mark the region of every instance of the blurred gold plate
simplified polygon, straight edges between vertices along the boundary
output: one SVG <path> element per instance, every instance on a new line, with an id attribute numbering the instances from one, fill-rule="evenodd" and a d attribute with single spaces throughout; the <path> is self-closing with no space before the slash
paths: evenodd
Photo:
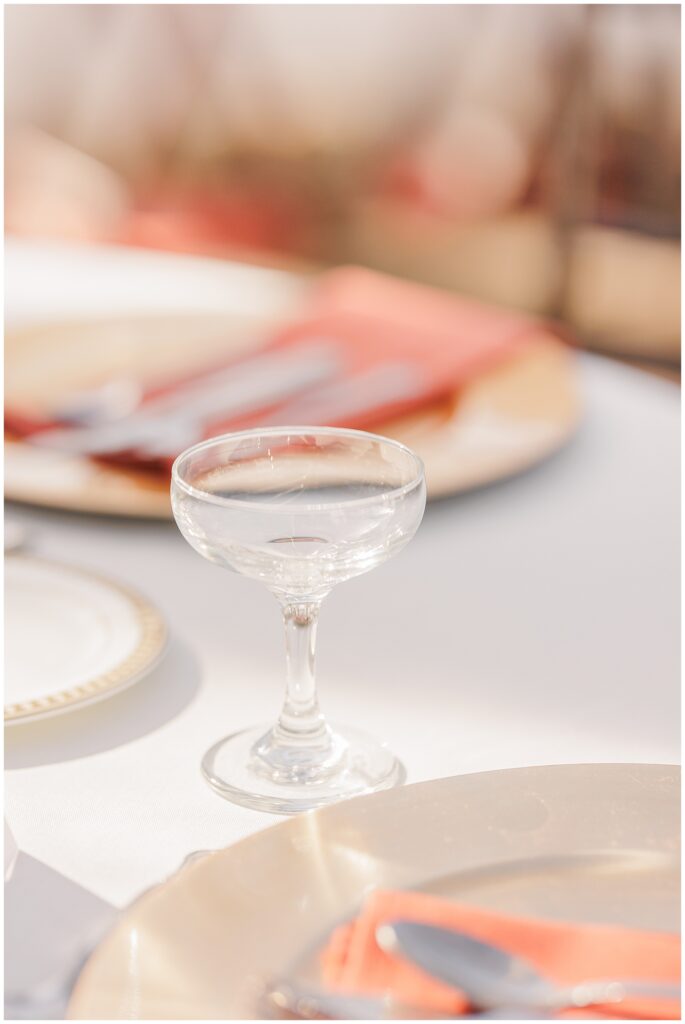
<path id="1" fill-rule="evenodd" d="M 459 492 L 509 476 L 534 464 L 558 448 L 572 434 L 579 416 L 579 395 L 573 353 L 547 333 L 541 332 L 524 353 L 509 358 L 462 390 L 454 399 L 376 429 L 411 445 L 425 461 L 430 498 Z M 144 382 L 158 379 L 161 366 L 170 378 L 201 363 L 252 347 L 279 321 L 266 310 L 253 317 L 202 315 L 146 316 L 46 325 L 6 332 L 6 405 L 44 414 L 71 393 L 131 373 Z M 9 500 L 92 513 L 159 518 L 170 517 L 167 479 L 153 473 L 104 466 L 82 457 L 63 454 L 11 439 L 5 451 L 5 494 Z"/>
<path id="2" fill-rule="evenodd" d="M 88 961 L 73 991 L 68 1014 L 71 1019 L 260 1019 L 258 995 L 266 978 L 294 972 L 305 981 L 316 975 L 316 950 L 332 926 L 355 913 L 367 892 L 375 888 L 411 887 L 508 912 L 672 931 L 679 928 L 679 770 L 674 766 L 603 764 L 538 767 L 473 774 L 418 784 L 352 800 L 294 818 L 251 836 L 228 848 L 192 861 L 169 881 L 143 895 L 123 916 Z"/>

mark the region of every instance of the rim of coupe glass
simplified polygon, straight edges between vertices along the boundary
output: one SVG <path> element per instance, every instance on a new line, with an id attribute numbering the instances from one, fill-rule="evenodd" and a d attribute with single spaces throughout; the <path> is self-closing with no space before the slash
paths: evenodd
<path id="1" fill-rule="evenodd" d="M 289 426 L 254 428 L 224 434 L 209 438 L 186 449 L 177 456 L 172 466 L 172 483 L 189 495 L 212 504 L 246 510 L 262 509 L 274 513 L 292 514 L 305 513 L 320 509 L 326 510 L 358 507 L 398 498 L 420 486 L 425 477 L 423 460 L 410 448 L 397 440 L 365 431 L 336 427 Z M 194 486 L 183 479 L 179 467 L 182 461 L 195 454 L 231 439 L 250 436 L 285 435 L 292 433 L 319 434 L 358 437 L 386 444 L 407 454 L 414 463 L 415 473 L 409 481 L 382 494 L 336 502 L 313 503 L 296 506 L 285 505 L 281 508 L 271 503 L 223 497 Z"/>

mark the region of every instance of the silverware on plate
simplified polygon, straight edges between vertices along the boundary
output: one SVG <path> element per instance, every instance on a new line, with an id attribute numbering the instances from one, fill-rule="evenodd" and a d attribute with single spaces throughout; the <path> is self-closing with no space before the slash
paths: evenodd
<path id="1" fill-rule="evenodd" d="M 384 951 L 404 957 L 436 978 L 461 990 L 472 1005 L 486 1010 L 504 1007 L 535 1008 L 553 1013 L 564 1009 L 621 1003 L 628 996 L 675 999 L 680 995 L 680 986 L 641 980 L 593 980 L 561 988 L 549 982 L 524 960 L 494 946 L 453 930 L 407 921 L 400 920 L 379 926 L 376 935 L 377 943 Z"/>
<path id="2" fill-rule="evenodd" d="M 129 416 L 141 405 L 144 395 L 144 390 L 140 381 L 130 376 L 121 376 L 109 380 L 99 386 L 79 391 L 65 399 L 52 410 L 54 417 L 61 422 L 83 427 L 109 423 Z"/>
<path id="3" fill-rule="evenodd" d="M 379 1020 L 404 1019 L 408 1020 L 529 1019 L 546 1019 L 548 1015 L 529 1008 L 503 1007 L 454 1017 L 449 1015 L 429 1013 L 425 1008 L 402 1004 L 389 997 L 350 995 L 317 987 L 305 986 L 291 980 L 282 980 L 270 983 L 264 991 L 261 1008 L 270 1019 L 286 1019 Z"/>
<path id="4" fill-rule="evenodd" d="M 332 339 L 320 338 L 306 342 L 294 349 L 267 351 L 211 375 L 198 378 L 149 400 L 124 418 L 40 432 L 31 439 L 34 444 L 78 454 L 103 454 L 132 449 L 143 449 L 152 454 L 173 454 L 202 437 L 203 428 L 213 420 L 230 418 L 248 414 L 291 398 L 333 378 L 341 366 L 339 346 Z"/>
<path id="5" fill-rule="evenodd" d="M 291 423 L 306 423 L 312 427 L 351 418 L 371 407 L 412 399 L 423 392 L 422 383 L 414 367 L 406 362 L 373 366 L 352 376 L 328 381 L 312 382 L 313 386 L 288 397 L 288 401 L 260 419 L 260 426 L 277 426 Z M 184 447 L 201 439 L 203 423 L 178 418 L 156 442 L 149 441 L 141 446 L 141 452 L 149 457 L 174 457 Z"/>

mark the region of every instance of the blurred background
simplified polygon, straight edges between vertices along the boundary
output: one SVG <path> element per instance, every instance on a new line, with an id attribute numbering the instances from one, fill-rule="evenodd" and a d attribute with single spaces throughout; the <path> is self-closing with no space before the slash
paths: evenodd
<path id="1" fill-rule="evenodd" d="M 15 235 L 114 243 L 308 269 L 350 261 L 566 321 L 582 344 L 677 377 L 680 357 L 680 11 L 677 5 L 430 5 L 372 6 L 111 5 L 6 6 L 6 230 Z"/>

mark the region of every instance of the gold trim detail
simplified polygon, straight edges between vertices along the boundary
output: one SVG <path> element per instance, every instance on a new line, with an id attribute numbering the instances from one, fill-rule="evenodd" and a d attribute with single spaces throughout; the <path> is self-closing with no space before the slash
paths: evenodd
<path id="1" fill-rule="evenodd" d="M 155 663 L 163 652 L 167 638 L 167 628 L 159 611 L 135 591 L 101 574 L 64 563 L 47 559 L 12 555 L 13 558 L 63 569 L 93 581 L 97 581 L 123 596 L 133 606 L 141 631 L 139 643 L 133 652 L 118 665 L 105 673 L 77 686 L 28 701 L 4 705 L 4 721 L 9 722 L 37 717 L 118 689 L 122 683 L 132 682 Z"/>

